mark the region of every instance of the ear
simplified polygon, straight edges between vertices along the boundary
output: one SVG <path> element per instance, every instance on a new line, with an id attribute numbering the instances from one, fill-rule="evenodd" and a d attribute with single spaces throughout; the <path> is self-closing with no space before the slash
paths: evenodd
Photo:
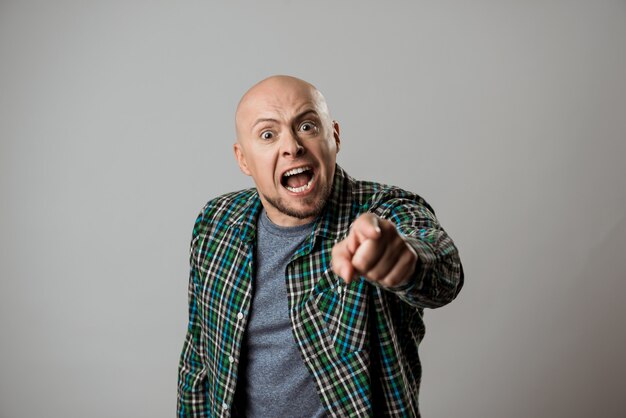
<path id="1" fill-rule="evenodd" d="M 241 171 L 246 175 L 251 176 L 251 173 L 247 165 L 245 157 L 241 145 L 237 142 L 236 141 L 233 147 L 233 148 L 235 155 L 237 161 Z"/>
<path id="2" fill-rule="evenodd" d="M 333 129 L 333 134 L 335 141 L 337 149 L 337 153 L 338 151 L 339 153 L 341 140 L 340 139 L 340 132 L 339 123 L 333 119 L 332 123 Z"/>

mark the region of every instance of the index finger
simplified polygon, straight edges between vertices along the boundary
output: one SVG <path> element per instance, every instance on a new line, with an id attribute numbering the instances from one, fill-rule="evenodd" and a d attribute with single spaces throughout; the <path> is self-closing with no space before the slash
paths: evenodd
<path id="1" fill-rule="evenodd" d="M 364 213 L 357 218 L 353 224 L 350 233 L 351 235 L 354 234 L 358 245 L 368 239 L 376 239 L 381 236 L 381 231 L 378 220 L 377 216 L 371 213 Z"/>

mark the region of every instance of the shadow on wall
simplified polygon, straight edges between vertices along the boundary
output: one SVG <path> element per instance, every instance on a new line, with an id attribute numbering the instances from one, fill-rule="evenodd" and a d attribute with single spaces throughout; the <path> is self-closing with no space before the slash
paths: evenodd
<path id="1" fill-rule="evenodd" d="M 626 215 L 614 227 L 604 240 L 591 251 L 580 275 L 572 279 L 570 285 L 563 289 L 559 299 L 563 301 L 558 310 L 558 317 L 549 321 L 557 325 L 552 331 L 551 339 L 559 342 L 556 353 L 545 353 L 544 361 L 549 360 L 543 366 L 534 397 L 542 404 L 538 409 L 552 417 L 611 417 L 626 417 L 626 404 L 623 400 L 623 387 L 626 372 Z"/>

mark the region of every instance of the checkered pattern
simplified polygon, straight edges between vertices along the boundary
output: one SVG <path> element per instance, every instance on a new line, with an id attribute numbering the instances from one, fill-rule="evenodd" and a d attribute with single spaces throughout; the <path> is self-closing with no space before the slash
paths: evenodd
<path id="1" fill-rule="evenodd" d="M 315 224 L 312 233 L 292 257 L 285 273 L 292 329 L 304 362 L 314 379 L 322 402 L 329 416 L 419 416 L 418 397 L 421 374 L 418 346 L 424 335 L 423 308 L 441 306 L 455 298 L 463 284 L 463 273 L 456 248 L 437 221 L 431 208 L 421 197 L 397 188 L 370 182 L 355 181 L 337 165 L 332 194 L 326 208 Z M 210 201 L 195 222 L 190 254 L 191 270 L 189 284 L 189 324 L 179 366 L 178 417 L 226 417 L 231 415 L 242 341 L 251 305 L 256 221 L 261 209 L 261 203 L 255 188 L 225 195 Z M 347 286 L 329 267 L 332 245 L 346 237 L 352 222 L 363 212 L 372 212 L 393 222 L 418 254 L 419 260 L 414 280 L 407 286 L 395 289 L 384 289 L 360 278 Z"/>

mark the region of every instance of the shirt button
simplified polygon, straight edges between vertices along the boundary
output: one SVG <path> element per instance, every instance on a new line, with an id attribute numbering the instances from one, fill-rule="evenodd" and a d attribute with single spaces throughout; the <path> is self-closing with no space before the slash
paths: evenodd
<path id="1" fill-rule="evenodd" d="M 229 362 L 232 363 L 233 363 L 235 359 L 234 358 L 232 355 L 230 356 L 229 357 Z"/>
<path id="2" fill-rule="evenodd" d="M 225 401 L 222 405 L 223 409 L 228 410 L 229 408 L 229 406 Z"/>
<path id="3" fill-rule="evenodd" d="M 337 292 L 340 296 L 341 295 L 343 288 L 342 286 L 338 286 L 337 288 Z"/>
<path id="4" fill-rule="evenodd" d="M 237 319 L 240 320 L 241 320 L 245 317 L 244 316 L 242 312 L 239 312 L 237 315 Z"/>

